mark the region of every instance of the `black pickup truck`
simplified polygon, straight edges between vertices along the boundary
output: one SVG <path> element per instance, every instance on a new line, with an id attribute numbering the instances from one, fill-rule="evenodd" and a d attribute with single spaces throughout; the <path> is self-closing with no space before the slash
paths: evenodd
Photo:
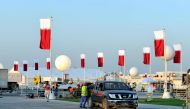
<path id="1" fill-rule="evenodd" d="M 101 105 L 103 109 L 109 109 L 109 107 L 126 107 L 134 109 L 136 109 L 138 105 L 138 97 L 136 92 L 129 89 L 129 88 L 124 82 L 110 81 L 97 81 L 95 84 L 94 88 L 91 92 L 91 95 L 88 100 L 88 107 L 94 107 L 95 104 L 99 104 Z"/>

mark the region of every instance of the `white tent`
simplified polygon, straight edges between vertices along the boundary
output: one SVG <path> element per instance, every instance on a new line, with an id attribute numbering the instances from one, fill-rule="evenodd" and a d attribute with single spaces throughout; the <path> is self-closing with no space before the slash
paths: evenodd
<path id="1" fill-rule="evenodd" d="M 153 83 L 154 82 L 158 82 L 150 77 L 148 77 L 142 80 L 143 85 L 144 84 Z"/>

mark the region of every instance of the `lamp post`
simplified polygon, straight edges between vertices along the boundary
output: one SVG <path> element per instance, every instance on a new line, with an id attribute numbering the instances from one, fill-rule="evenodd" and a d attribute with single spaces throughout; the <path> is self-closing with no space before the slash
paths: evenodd
<path id="1" fill-rule="evenodd" d="M 168 61 L 172 60 L 174 56 L 174 52 L 173 48 L 170 47 L 166 45 L 165 48 L 164 52 L 165 50 L 165 55 L 161 58 L 164 60 L 165 66 L 164 81 L 164 92 L 162 98 L 171 98 L 170 94 L 167 89 L 167 82 L 168 84 L 167 80 L 167 76 L 168 68 L 167 70 L 168 64 L 167 66 Z"/>

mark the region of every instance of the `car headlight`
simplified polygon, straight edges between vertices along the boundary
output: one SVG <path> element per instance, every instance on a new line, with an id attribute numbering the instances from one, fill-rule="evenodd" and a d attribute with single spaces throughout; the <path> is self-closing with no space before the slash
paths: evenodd
<path id="1" fill-rule="evenodd" d="M 116 98 L 115 94 L 109 94 L 109 97 L 112 98 Z"/>
<path id="2" fill-rule="evenodd" d="M 133 94 L 133 98 L 138 98 L 138 95 L 137 94 Z"/>
<path id="3" fill-rule="evenodd" d="M 129 94 L 128 97 L 129 98 L 133 98 L 133 94 Z"/>

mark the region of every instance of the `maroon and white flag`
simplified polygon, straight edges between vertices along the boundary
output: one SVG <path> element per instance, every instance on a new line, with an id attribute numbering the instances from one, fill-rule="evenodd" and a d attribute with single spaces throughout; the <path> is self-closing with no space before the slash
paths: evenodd
<path id="1" fill-rule="evenodd" d="M 40 34 L 41 38 L 40 43 L 40 47 L 41 49 L 50 50 L 50 46 L 51 46 L 50 42 L 51 38 L 51 19 L 40 19 Z"/>
<path id="2" fill-rule="evenodd" d="M 144 47 L 143 49 L 143 53 L 144 59 L 143 63 L 149 65 L 150 63 L 150 47 Z"/>
<path id="3" fill-rule="evenodd" d="M 50 70 L 51 66 L 51 60 L 52 59 L 48 58 L 46 60 L 46 66 L 47 70 Z"/>
<path id="4" fill-rule="evenodd" d="M 23 71 L 27 71 L 28 69 L 28 62 L 24 60 L 23 63 Z"/>
<path id="5" fill-rule="evenodd" d="M 124 66 L 125 64 L 125 50 L 119 50 L 118 53 L 119 56 L 118 61 L 118 65 L 120 66 Z"/>
<path id="6" fill-rule="evenodd" d="M 96 55 L 98 55 L 98 67 L 103 67 L 104 61 L 104 56 L 102 52 L 100 52 Z"/>
<path id="7" fill-rule="evenodd" d="M 164 49 L 165 45 L 164 42 L 164 31 L 160 30 L 162 31 L 154 31 L 155 38 L 154 43 L 155 51 L 155 55 L 156 57 L 160 57 L 164 56 Z"/>
<path id="8" fill-rule="evenodd" d="M 80 56 L 81 60 L 81 68 L 85 68 L 85 54 L 81 54 Z"/>
<path id="9" fill-rule="evenodd" d="M 173 59 L 173 62 L 176 63 L 181 63 L 181 45 L 180 44 L 177 44 L 173 45 L 175 51 L 175 55 Z"/>
<path id="10" fill-rule="evenodd" d="M 37 60 L 35 60 L 34 65 L 35 70 L 38 70 L 39 65 Z"/>
<path id="11" fill-rule="evenodd" d="M 18 71 L 19 62 L 18 61 L 14 61 L 14 71 Z"/>

